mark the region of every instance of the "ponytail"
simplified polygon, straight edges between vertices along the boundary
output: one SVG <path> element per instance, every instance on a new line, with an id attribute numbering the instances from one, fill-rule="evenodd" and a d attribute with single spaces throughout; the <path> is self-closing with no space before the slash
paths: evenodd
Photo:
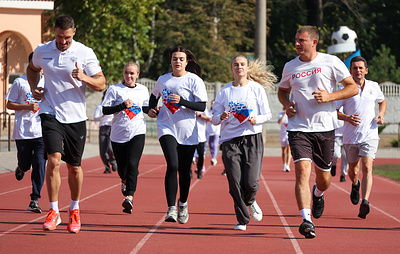
<path id="1" fill-rule="evenodd" d="M 267 63 L 261 60 L 257 59 L 255 60 L 251 60 L 249 63 L 249 68 L 248 72 L 247 79 L 254 81 L 262 85 L 264 88 L 271 89 L 273 85 L 278 79 L 276 75 L 272 72 L 274 66 L 265 64 Z"/>

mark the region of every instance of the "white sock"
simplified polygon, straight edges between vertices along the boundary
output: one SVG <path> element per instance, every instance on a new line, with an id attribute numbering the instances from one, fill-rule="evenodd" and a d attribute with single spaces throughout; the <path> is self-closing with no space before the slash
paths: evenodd
<path id="1" fill-rule="evenodd" d="M 77 201 L 75 201 L 71 199 L 70 208 L 68 208 L 72 211 L 76 209 L 79 209 L 79 200 Z"/>
<path id="2" fill-rule="evenodd" d="M 299 211 L 301 212 L 300 213 L 303 219 L 307 220 L 311 222 L 312 222 L 311 217 L 311 209 L 303 209 Z"/>
<path id="3" fill-rule="evenodd" d="M 58 205 L 58 201 L 54 201 L 56 202 L 50 202 L 50 209 L 52 209 L 58 213 L 59 211 Z"/>
<path id="4" fill-rule="evenodd" d="M 324 193 L 324 191 L 317 190 L 319 189 L 316 187 L 314 193 L 315 196 L 317 197 L 321 197 Z"/>

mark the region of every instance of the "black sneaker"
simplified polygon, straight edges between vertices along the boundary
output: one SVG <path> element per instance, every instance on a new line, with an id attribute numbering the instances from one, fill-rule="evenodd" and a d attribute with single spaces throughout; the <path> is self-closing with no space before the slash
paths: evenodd
<path id="1" fill-rule="evenodd" d="M 220 174 L 226 176 L 226 170 L 225 170 Z"/>
<path id="2" fill-rule="evenodd" d="M 199 171 L 197 172 L 198 176 L 197 178 L 200 179 L 202 179 L 203 176 L 202 175 L 201 169 L 199 173 Z"/>
<path id="3" fill-rule="evenodd" d="M 26 172 L 22 171 L 18 166 L 15 171 L 15 176 L 18 181 L 21 181 L 24 177 L 25 173 Z"/>
<path id="4" fill-rule="evenodd" d="M 29 205 L 27 209 L 29 211 L 31 211 L 37 213 L 41 213 L 42 211 L 38 204 L 38 200 L 31 200 Z"/>
<path id="5" fill-rule="evenodd" d="M 132 199 L 131 198 L 127 196 L 123 202 L 122 205 L 124 207 L 123 212 L 131 214 L 132 213 L 133 203 Z"/>
<path id="6" fill-rule="evenodd" d="M 336 175 L 336 166 L 332 166 L 331 171 L 331 175 L 334 176 Z"/>
<path id="7" fill-rule="evenodd" d="M 367 200 L 363 199 L 361 204 L 360 207 L 358 217 L 365 219 L 367 214 L 370 212 L 370 208 L 369 203 Z"/>
<path id="8" fill-rule="evenodd" d="M 352 183 L 352 188 L 351 190 L 350 197 L 352 204 L 357 205 L 359 203 L 360 197 L 359 191 L 360 187 L 360 181 L 359 179 L 357 185 L 353 185 Z"/>
<path id="9" fill-rule="evenodd" d="M 107 167 L 103 173 L 106 174 L 110 174 L 111 172 L 112 171 L 108 168 Z"/>
<path id="10" fill-rule="evenodd" d="M 312 209 L 312 213 L 313 217 L 317 219 L 321 217 L 323 213 L 324 209 L 324 195 L 323 195 L 320 197 L 316 197 L 314 194 L 314 192 L 316 188 L 316 184 L 315 183 L 312 192 L 313 202 Z"/>
<path id="11" fill-rule="evenodd" d="M 118 169 L 117 164 L 111 164 L 112 168 L 112 171 L 116 172 Z"/>
<path id="12" fill-rule="evenodd" d="M 303 219 L 303 223 L 300 225 L 299 230 L 300 234 L 304 235 L 306 239 L 307 238 L 313 238 L 317 235 L 315 235 L 315 231 L 314 224 L 311 222 L 307 220 Z"/>
<path id="13" fill-rule="evenodd" d="M 346 182 L 346 178 L 345 175 L 341 175 L 340 178 L 340 182 Z"/>

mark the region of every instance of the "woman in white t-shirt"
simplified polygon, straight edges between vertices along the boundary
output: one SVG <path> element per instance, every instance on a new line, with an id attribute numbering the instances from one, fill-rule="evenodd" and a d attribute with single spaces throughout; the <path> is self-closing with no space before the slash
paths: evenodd
<path id="1" fill-rule="evenodd" d="M 189 192 L 191 178 L 190 175 L 192 160 L 196 146 L 199 142 L 198 129 L 195 111 L 205 111 L 207 99 L 207 92 L 203 81 L 201 78 L 201 69 L 194 55 L 188 50 L 180 46 L 170 50 L 170 63 L 172 67 L 172 73 L 168 73 L 159 77 L 150 97 L 148 117 L 157 118 L 158 137 L 167 163 L 167 168 L 165 178 L 165 190 L 168 207 L 168 211 L 165 220 L 169 222 L 178 222 L 182 224 L 186 223 L 189 217 L 187 200 Z M 178 212 L 175 205 L 178 186 L 177 174 L 179 171 L 179 185 L 180 195 L 178 203 Z M 163 107 L 157 107 L 158 99 L 162 96 Z"/>
<path id="2" fill-rule="evenodd" d="M 144 120 L 143 112 L 148 113 L 149 92 L 146 86 L 136 83 L 140 70 L 138 64 L 129 61 L 124 68 L 124 81 L 116 85 L 110 86 L 102 103 L 104 115 L 115 114 L 112 122 L 110 138 L 118 168 L 118 173 L 122 182 L 121 190 L 125 198 L 122 204 L 124 213 L 132 213 L 133 203 L 133 196 L 136 190 L 137 185 L 138 169 L 139 163 L 143 150 L 145 142 L 146 124 Z"/>
<path id="3" fill-rule="evenodd" d="M 213 113 L 212 122 L 216 125 L 221 124 L 220 143 L 222 143 L 222 155 L 229 186 L 229 192 L 233 198 L 236 216 L 238 222 L 234 228 L 236 230 L 246 230 L 246 225 L 250 222 L 249 206 L 253 220 L 258 221 L 262 220 L 262 212 L 256 201 L 256 195 L 259 188 L 258 182 L 261 172 L 264 147 L 262 135 L 262 124 L 271 118 L 271 114 L 265 90 L 261 83 L 270 85 L 276 81 L 276 77 L 264 63 L 258 60 L 249 64 L 247 59 L 243 56 L 237 56 L 232 61 L 231 66 L 231 70 L 234 76 L 234 81 L 223 87 L 218 93 L 216 97 L 212 112 Z"/>
<path id="4" fill-rule="evenodd" d="M 285 107 L 283 107 L 283 111 L 279 113 L 278 118 L 278 125 L 279 123 L 281 127 L 280 130 L 280 141 L 282 150 L 282 154 L 283 170 L 285 172 L 289 172 L 290 170 L 290 166 L 289 166 L 291 158 L 290 152 L 290 148 L 288 138 L 287 128 L 288 124 L 288 118 L 285 112 Z"/>

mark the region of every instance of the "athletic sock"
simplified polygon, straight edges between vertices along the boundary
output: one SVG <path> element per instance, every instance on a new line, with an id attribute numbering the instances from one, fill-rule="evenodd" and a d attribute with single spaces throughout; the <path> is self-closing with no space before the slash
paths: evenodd
<path id="1" fill-rule="evenodd" d="M 71 199 L 70 208 L 68 208 L 72 211 L 76 209 L 79 209 L 79 200 L 77 201 L 75 201 Z"/>
<path id="2" fill-rule="evenodd" d="M 314 193 L 315 196 L 317 197 L 321 197 L 324 193 L 324 191 L 320 191 L 316 186 Z"/>
<path id="3" fill-rule="evenodd" d="M 312 222 L 311 217 L 311 209 L 302 209 L 301 211 L 300 209 L 300 213 L 302 217 L 302 218 L 308 221 Z"/>
<path id="4" fill-rule="evenodd" d="M 179 208 L 181 206 L 186 206 L 187 204 L 187 202 L 183 203 L 179 200 L 178 203 Z"/>
<path id="5" fill-rule="evenodd" d="M 58 213 L 59 211 L 58 205 L 58 201 L 54 201 L 56 202 L 50 202 L 50 209 L 52 209 Z"/>

